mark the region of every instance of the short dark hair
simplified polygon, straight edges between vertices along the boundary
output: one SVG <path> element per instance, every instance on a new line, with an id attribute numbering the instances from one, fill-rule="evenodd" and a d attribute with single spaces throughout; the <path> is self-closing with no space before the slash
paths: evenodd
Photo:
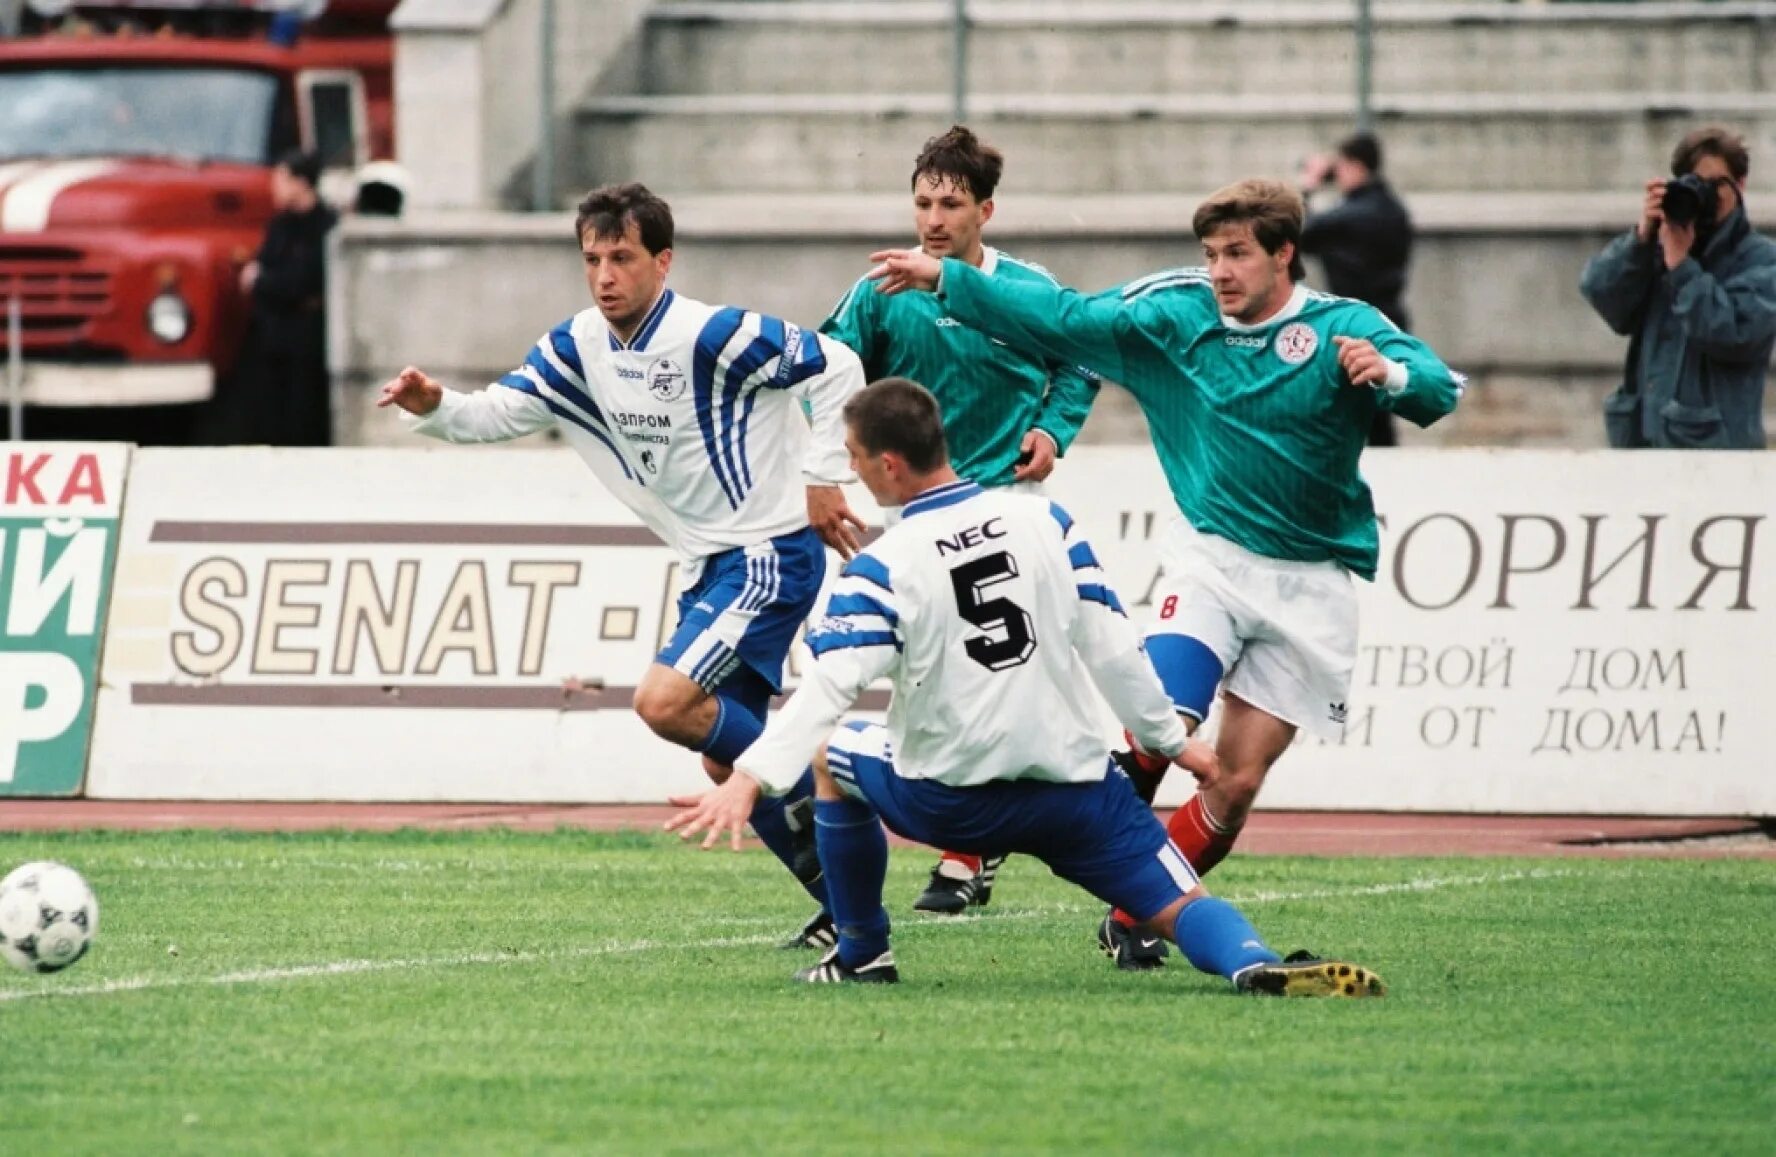
<path id="1" fill-rule="evenodd" d="M 955 124 L 947 132 L 927 140 L 915 161 L 910 185 L 915 191 L 921 178 L 931 177 L 969 192 L 979 203 L 991 199 L 1003 172 L 1004 160 L 1002 153 L 984 143 L 967 127 Z"/>
<path id="2" fill-rule="evenodd" d="M 902 457 L 913 471 L 924 475 L 940 468 L 948 461 L 947 445 L 938 403 L 932 394 L 921 385 L 907 378 L 891 377 L 872 382 L 844 404 L 843 415 L 857 442 L 872 455 L 891 451 Z"/>
<path id="3" fill-rule="evenodd" d="M 278 166 L 285 169 L 312 189 L 317 188 L 322 168 L 321 160 L 317 152 L 295 149 L 282 154 L 277 162 Z"/>
<path id="4" fill-rule="evenodd" d="M 674 221 L 668 204 L 639 182 L 604 185 L 594 189 L 579 203 L 575 225 L 576 239 L 582 243 L 589 227 L 595 239 L 612 240 L 623 238 L 631 221 L 636 225 L 642 244 L 654 256 L 673 247 Z"/>
<path id="5" fill-rule="evenodd" d="M 1221 188 L 1199 206 L 1193 217 L 1193 231 L 1197 238 L 1204 239 L 1225 224 L 1250 223 L 1255 239 L 1266 252 L 1275 255 L 1285 242 L 1295 246 L 1288 273 L 1293 280 L 1299 281 L 1305 278 L 1305 267 L 1300 248 L 1305 210 L 1301 195 L 1291 186 L 1279 181 L 1264 179 L 1249 179 Z"/>
<path id="6" fill-rule="evenodd" d="M 1736 182 L 1745 182 L 1749 169 L 1749 152 L 1743 136 L 1723 125 L 1711 124 L 1696 129 L 1685 135 L 1673 151 L 1670 170 L 1674 176 L 1682 176 L 1691 172 L 1701 157 L 1709 155 L 1716 156 L 1724 162 Z"/>
<path id="7" fill-rule="evenodd" d="M 1370 133 L 1357 133 L 1347 137 L 1339 143 L 1336 150 L 1339 155 L 1362 166 L 1372 174 L 1380 174 L 1382 167 L 1382 149 L 1378 138 Z"/>

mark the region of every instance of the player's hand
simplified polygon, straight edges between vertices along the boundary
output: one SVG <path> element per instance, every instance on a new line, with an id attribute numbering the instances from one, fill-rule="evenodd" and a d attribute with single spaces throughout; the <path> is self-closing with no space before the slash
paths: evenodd
<path id="1" fill-rule="evenodd" d="M 408 366 L 398 376 L 385 384 L 376 404 L 380 408 L 394 405 L 416 416 L 425 416 L 437 409 L 441 402 L 444 387 L 414 367 Z"/>
<path id="2" fill-rule="evenodd" d="M 1681 226 L 1667 219 L 1660 228 L 1659 240 L 1665 265 L 1669 269 L 1674 269 L 1689 257 L 1696 238 L 1695 222 Z"/>
<path id="3" fill-rule="evenodd" d="M 239 274 L 239 285 L 242 292 L 246 294 L 251 294 L 261 274 L 261 264 L 256 260 L 252 260 L 242 267 Z"/>
<path id="4" fill-rule="evenodd" d="M 807 490 L 807 506 L 810 523 L 822 540 L 846 559 L 850 559 L 861 547 L 860 533 L 868 527 L 849 507 L 841 488 L 835 485 L 808 485 Z"/>
<path id="5" fill-rule="evenodd" d="M 739 851 L 742 845 L 742 835 L 761 793 L 759 782 L 743 772 L 735 771 L 720 786 L 700 795 L 669 797 L 669 804 L 683 809 L 664 823 L 665 830 L 678 832 L 681 839 L 688 841 L 698 834 L 707 832 L 700 846 L 706 850 L 715 846 L 724 833 L 728 833 L 732 850 Z"/>
<path id="6" fill-rule="evenodd" d="M 1641 218 L 1636 228 L 1637 237 L 1644 244 L 1652 242 L 1664 221 L 1662 206 L 1667 181 L 1661 179 L 1652 179 L 1647 182 L 1645 187 L 1646 191 Z"/>
<path id="7" fill-rule="evenodd" d="M 877 283 L 877 291 L 891 296 L 910 289 L 935 291 L 941 274 L 941 261 L 917 249 L 890 249 L 870 254 L 870 260 L 876 263 L 866 276 Z"/>
<path id="8" fill-rule="evenodd" d="M 1039 429 L 1032 429 L 1025 434 L 1020 446 L 1023 456 L 1028 459 L 1014 469 L 1014 480 L 1020 482 L 1028 481 L 1041 482 L 1053 472 L 1057 459 L 1057 446 L 1051 435 Z"/>
<path id="9" fill-rule="evenodd" d="M 1379 387 L 1386 381 L 1389 365 L 1388 360 L 1367 340 L 1342 336 L 1334 336 L 1333 341 L 1338 351 L 1338 363 L 1353 386 Z"/>
<path id="10" fill-rule="evenodd" d="M 1188 740 L 1185 748 L 1172 760 L 1173 764 L 1183 769 L 1193 776 L 1201 788 L 1209 788 L 1217 782 L 1221 773 L 1221 766 L 1213 745 L 1206 741 L 1193 738 Z"/>

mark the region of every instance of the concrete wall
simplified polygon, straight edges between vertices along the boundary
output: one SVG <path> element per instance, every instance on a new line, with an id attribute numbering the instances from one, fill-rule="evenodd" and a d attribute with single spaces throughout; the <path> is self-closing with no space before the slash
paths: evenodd
<path id="1" fill-rule="evenodd" d="M 1375 8 L 1374 111 L 1397 185 L 1412 192 L 1607 190 L 1663 169 L 1674 140 L 1701 120 L 1724 120 L 1746 131 L 1756 156 L 1776 150 L 1776 3 L 1765 1 L 1529 4 L 1481 0 L 1384 3 Z M 1132 194 L 1213 187 L 1254 172 L 1287 173 L 1354 125 L 1356 46 L 1351 3 L 1057 0 L 970 0 L 966 119 L 1009 156 L 1008 192 Z M 578 106 L 574 135 L 581 184 L 666 172 L 680 190 L 885 191 L 898 188 L 919 145 L 953 118 L 952 8 L 946 3 L 855 1 L 846 3 L 661 0 L 640 29 L 628 83 L 603 87 Z"/>
<path id="2" fill-rule="evenodd" d="M 1741 3 L 1663 4 L 1557 5 L 1420 3 L 1376 6 L 1375 91 L 1385 94 L 1516 92 L 1753 92 L 1767 87 L 1776 50 L 1776 6 Z M 978 93 L 1116 93 L 1268 96 L 1279 91 L 1348 97 L 1355 85 L 1355 48 L 1350 6 L 1323 0 L 1318 4 L 1087 3 L 975 3 L 967 60 L 971 88 Z M 686 3 L 667 0 L 650 13 L 641 42 L 643 65 L 634 92 L 657 95 L 775 93 L 947 93 L 951 82 L 952 35 L 948 4 L 857 2 L 838 4 Z M 759 67 L 759 61 L 796 61 L 796 68 Z"/>
<path id="3" fill-rule="evenodd" d="M 706 192 L 880 192 L 901 189 L 922 142 L 950 125 L 947 97 L 927 96 L 606 98 L 582 104 L 575 123 L 581 185 L 667 173 L 678 188 Z M 1324 149 L 1351 129 L 1351 110 L 1344 100 L 1284 96 L 1257 102 L 1231 98 L 1098 98 L 1035 95 L 976 99 L 969 123 L 1008 157 L 1004 189 L 1019 194 L 1136 194 L 1209 189 L 1254 173 L 1293 174 L 1305 156 Z M 1776 96 L 1750 95 L 1651 109 L 1639 98 L 1404 98 L 1377 102 L 1378 125 L 1388 147 L 1387 169 L 1399 187 L 1414 192 L 1601 190 L 1631 186 L 1666 168 L 1673 142 L 1702 119 L 1723 119 L 1745 131 L 1755 156 L 1776 153 Z"/>
<path id="4" fill-rule="evenodd" d="M 1597 401 L 1616 384 L 1625 347 L 1592 313 L 1575 290 L 1584 263 L 1632 213 L 1631 197 L 1598 210 L 1529 214 L 1454 210 L 1433 201 L 1421 208 L 1422 235 L 1409 296 L 1417 330 L 1456 368 L 1470 375 L 1473 387 L 1458 416 L 1416 440 L 1436 443 L 1582 446 L 1602 443 Z M 331 291 L 333 359 L 341 390 L 340 439 L 351 444 L 373 444 L 400 437 L 392 418 L 369 410 L 373 387 L 411 361 L 464 389 L 477 386 L 512 368 L 545 329 L 589 304 L 568 216 L 471 214 L 416 218 L 410 222 L 352 221 L 339 232 Z M 815 203 L 804 210 L 799 233 L 759 224 L 721 204 L 682 199 L 673 285 L 690 296 L 768 311 L 814 326 L 861 272 L 872 247 L 906 240 L 895 228 L 900 201 Z M 1024 206 L 1022 218 L 1008 210 L 991 237 L 998 246 L 1045 265 L 1066 283 L 1097 290 L 1154 269 L 1197 262 L 1180 210 L 1103 214 L 1089 227 L 1069 222 L 1060 210 Z M 1120 394 L 1099 407 L 1087 436 L 1112 441 L 1141 438 L 1140 417 Z"/>
<path id="5" fill-rule="evenodd" d="M 392 21 L 396 34 L 395 88 L 398 156 L 413 177 L 412 207 L 418 210 L 529 206 L 531 194 L 530 165 L 540 138 L 541 0 L 403 0 Z M 650 0 L 554 0 L 553 103 L 557 187 L 574 189 L 575 145 L 571 125 L 573 110 L 613 66 L 620 77 L 632 76 L 633 43 Z"/>

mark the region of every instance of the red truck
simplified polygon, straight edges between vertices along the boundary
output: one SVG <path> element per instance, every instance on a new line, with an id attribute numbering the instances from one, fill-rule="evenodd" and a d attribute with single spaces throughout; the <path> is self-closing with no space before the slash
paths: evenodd
<path id="1" fill-rule="evenodd" d="M 233 366 L 248 316 L 238 272 L 253 257 L 271 213 L 270 172 L 279 156 L 296 146 L 319 151 L 330 173 L 322 187 L 347 185 L 357 167 L 393 156 L 392 44 L 387 21 L 398 0 L 154 0 L 125 4 L 27 0 L 18 35 L 0 40 L 0 398 L 6 389 L 10 299 L 18 299 L 26 404 L 42 408 L 179 407 L 204 401 Z"/>

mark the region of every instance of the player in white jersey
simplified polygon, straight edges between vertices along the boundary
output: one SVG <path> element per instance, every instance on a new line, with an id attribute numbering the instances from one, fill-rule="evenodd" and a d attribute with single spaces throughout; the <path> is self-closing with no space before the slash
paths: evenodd
<path id="1" fill-rule="evenodd" d="M 788 648 L 813 607 L 826 572 L 822 541 L 849 558 L 864 524 L 848 509 L 839 484 L 852 480 L 843 439 L 842 405 L 864 384 L 860 360 L 845 345 L 768 316 L 681 298 L 665 285 L 672 258 L 673 223 L 669 207 L 639 183 L 595 189 L 580 205 L 576 228 L 594 305 L 547 332 L 517 369 L 477 393 L 450 392 L 412 366 L 385 385 L 379 406 L 397 406 L 418 418 L 414 431 L 451 442 L 497 442 L 555 426 L 604 484 L 680 556 L 688 586 L 679 602 L 679 627 L 634 690 L 634 710 L 661 737 L 704 754 L 705 768 L 718 783 L 761 731 L 769 699 L 779 688 Z M 750 822 L 763 840 L 823 907 L 792 943 L 831 943 L 834 936 L 812 848 L 811 776 L 782 799 L 762 801 Z"/>
<path id="2" fill-rule="evenodd" d="M 979 854 L 1025 853 L 1043 860 L 1060 876 L 1137 915 L 1145 934 L 1171 938 L 1200 970 L 1230 978 L 1241 991 L 1305 995 L 1380 995 L 1380 980 L 1358 965 L 1308 958 L 1280 961 L 1233 906 L 1209 896 L 1151 811 L 1111 762 L 1093 710 L 1077 689 L 1088 675 L 1142 746 L 1211 782 L 1219 766 L 1207 746 L 1190 740 L 1089 544 L 1063 509 L 1041 497 L 984 490 L 959 478 L 949 464 L 936 399 L 910 380 L 888 378 L 873 384 L 846 404 L 847 439 L 854 467 L 879 502 L 904 505 L 902 520 L 846 565 L 810 644 L 818 659 L 798 689 L 721 788 L 672 802 L 686 808 L 666 825 L 687 837 L 705 831 L 704 848 L 731 832 L 735 844 L 760 792 L 781 793 L 801 779 L 812 756 L 817 780 L 816 831 L 839 942 L 820 963 L 796 975 L 808 983 L 898 981 L 881 894 L 888 854 L 881 824 L 908 838 Z M 836 724 L 866 686 L 885 675 L 895 683 L 887 725 Z"/>

